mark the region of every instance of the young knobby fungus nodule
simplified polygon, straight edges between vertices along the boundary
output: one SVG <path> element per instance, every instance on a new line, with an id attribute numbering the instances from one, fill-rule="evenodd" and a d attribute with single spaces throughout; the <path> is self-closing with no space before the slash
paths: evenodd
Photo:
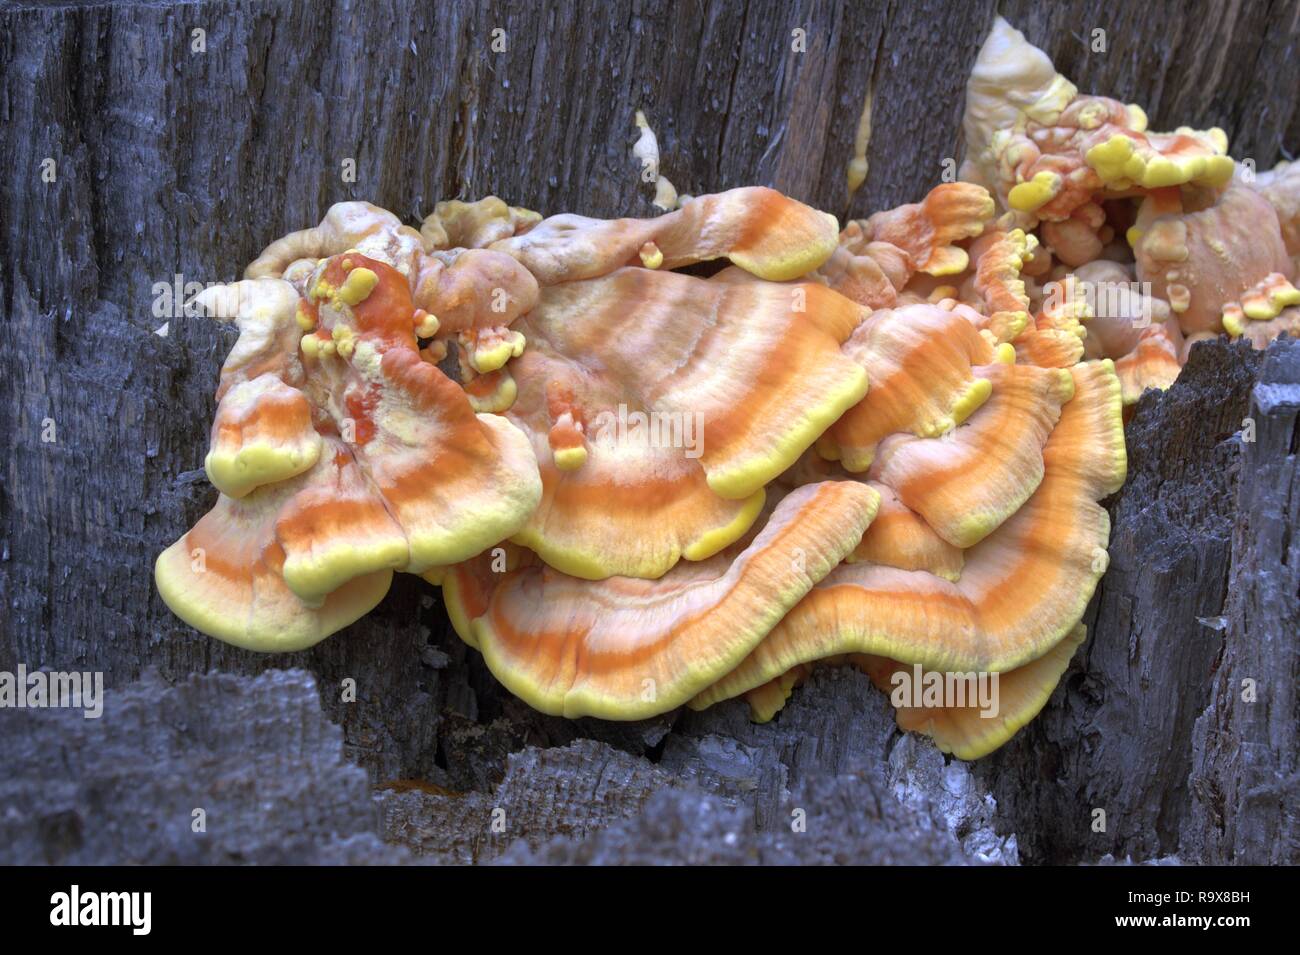
<path id="1" fill-rule="evenodd" d="M 1006 228 L 1038 229 L 1038 239 L 1049 254 L 1040 268 L 1025 267 L 1031 301 L 1070 278 L 1085 280 L 1089 317 L 1085 347 L 1088 357 L 1112 357 L 1122 378 L 1124 406 L 1131 406 L 1147 387 L 1168 388 L 1195 341 L 1225 333 L 1262 347 L 1279 334 L 1295 330 L 1295 320 L 1283 312 L 1300 304 L 1300 291 L 1292 283 L 1300 273 L 1300 172 L 1289 162 L 1257 174 L 1252 163 L 1238 165 L 1228 154 L 1228 140 L 1221 129 L 1150 132 L 1141 107 L 1081 93 L 1020 33 L 999 17 L 978 56 L 968 84 L 964 129 L 968 150 L 961 177 L 987 186 L 996 197 Z M 1084 273 L 1100 270 L 1111 272 L 1100 285 Z"/>
<path id="2" fill-rule="evenodd" d="M 965 759 L 997 748 L 1044 705 L 1085 635 L 1079 620 L 1106 566 L 1109 520 L 1099 501 L 1124 482 L 1123 410 L 1148 386 L 1167 387 L 1196 339 L 1223 332 L 1259 343 L 1300 325 L 1296 277 L 1300 176 L 1294 166 L 1237 178 L 1220 131 L 1151 134 L 1141 109 L 1077 92 L 1025 38 L 1000 19 L 977 60 L 967 93 L 965 181 L 939 185 L 920 201 L 846 224 L 764 187 L 692 197 L 658 218 L 601 220 L 566 213 L 546 218 L 495 198 L 442 202 L 417 230 L 370 203 L 338 203 L 319 225 L 271 243 L 239 282 L 204 293 L 207 311 L 241 329 L 222 372 L 206 470 L 219 495 L 214 509 L 157 560 L 161 595 L 185 622 L 223 640 L 266 652 L 307 647 L 371 610 L 401 570 L 441 586 L 452 625 L 508 689 L 545 713 L 627 720 L 743 696 L 757 720 L 772 719 L 815 664 L 855 664 L 886 690 L 901 676 L 998 675 L 996 713 L 969 699 L 905 700 L 897 721 Z M 718 258 L 731 263 L 707 278 L 674 270 Z M 652 158 L 653 135 L 642 119 L 636 158 Z"/>

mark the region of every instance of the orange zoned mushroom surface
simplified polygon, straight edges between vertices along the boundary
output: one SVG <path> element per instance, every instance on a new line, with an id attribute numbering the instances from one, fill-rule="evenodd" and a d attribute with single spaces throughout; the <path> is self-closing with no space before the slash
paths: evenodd
<path id="1" fill-rule="evenodd" d="M 1026 665 L 998 674 L 983 674 L 984 686 L 979 685 L 980 673 L 955 674 L 958 684 L 947 674 L 868 655 L 856 655 L 852 661 L 869 674 L 877 687 L 887 694 L 899 693 L 896 718 L 900 730 L 922 733 L 932 738 L 940 750 L 963 759 L 976 759 L 999 747 L 1038 714 L 1047 702 L 1087 633 L 1081 623 L 1042 656 Z M 938 705 L 926 704 L 924 697 L 926 684 L 958 688 L 944 693 L 951 699 L 962 695 L 965 699 Z M 910 703 L 901 692 L 906 680 L 913 681 Z M 761 697 L 759 703 L 770 711 L 772 701 Z M 979 699 L 982 689 L 986 699 Z"/>
<path id="2" fill-rule="evenodd" d="M 547 218 L 523 234 L 491 244 L 492 249 L 513 255 L 528 268 L 543 286 L 601 276 L 627 265 L 641 265 L 653 269 L 669 269 L 725 257 L 755 276 L 776 282 L 802 277 L 823 263 L 837 247 L 837 220 L 766 187 L 746 187 L 694 198 L 677 211 L 652 219 L 600 220 L 569 214 Z"/>
<path id="3" fill-rule="evenodd" d="M 844 348 L 865 313 L 859 306 L 820 285 L 709 281 L 685 275 L 628 267 L 606 277 L 545 288 L 539 307 L 516 325 L 530 341 L 526 352 L 511 365 L 519 393 L 507 416 L 530 437 L 542 473 L 543 501 L 516 540 L 537 551 L 548 563 L 573 575 L 594 579 L 616 575 L 659 577 L 681 558 L 708 558 L 743 534 L 759 513 L 764 485 L 781 473 L 867 390 L 867 372 Z"/>
<path id="4" fill-rule="evenodd" d="M 844 653 L 868 653 L 941 671 L 1005 671 L 1028 663 L 1050 650 L 1075 626 L 1105 568 L 1109 518 L 1096 502 L 1120 486 L 1126 470 L 1118 380 L 1109 361 L 1072 368 L 1075 389 L 1043 451 L 1044 477 L 1030 499 L 992 534 L 967 551 L 960 579 L 955 583 L 926 572 L 859 563 L 843 565 L 824 578 L 734 670 L 691 702 L 697 708 L 750 690 L 799 665 Z"/>
<path id="5" fill-rule="evenodd" d="M 879 443 L 893 433 L 909 433 L 926 437 L 942 434 L 964 421 L 989 395 L 989 386 L 974 373 L 974 367 L 994 361 L 994 350 L 970 323 L 955 312 L 928 305 L 916 305 L 894 310 L 877 310 L 858 328 L 846 349 L 864 365 L 870 383 L 868 396 L 847 411 L 831 427 L 820 447 L 852 471 L 864 471 L 873 463 Z"/>
<path id="6" fill-rule="evenodd" d="M 409 283 L 395 268 L 355 252 L 320 261 L 305 300 L 298 301 L 288 281 L 255 279 L 205 293 L 212 310 L 239 323 L 241 335 L 226 364 L 207 471 L 221 492 L 214 510 L 158 559 L 155 575 L 161 595 L 180 618 L 215 637 L 253 649 L 284 650 L 306 647 L 370 610 L 386 591 L 394 568 L 415 572 L 465 559 L 519 530 L 541 495 L 535 460 L 524 434 L 498 415 L 475 415 L 463 390 L 419 355 Z"/>
<path id="7" fill-rule="evenodd" d="M 484 557 L 445 576 L 457 605 L 452 617 L 463 619 L 486 607 L 472 623 L 473 638 L 492 671 L 509 689 L 540 711 L 572 717 L 588 715 L 619 719 L 645 718 L 681 705 L 738 663 L 803 595 L 851 551 L 876 512 L 877 493 L 862 483 L 847 481 L 808 485 L 791 493 L 776 507 L 763 530 L 746 546 L 698 563 L 681 564 L 656 581 L 619 577 L 587 582 L 537 564 L 493 576 Z"/>
<path id="8" fill-rule="evenodd" d="M 269 652 L 286 652 L 306 648 L 369 612 L 389 590 L 393 566 L 400 561 L 406 545 L 399 531 L 371 497 L 358 470 L 337 440 L 325 439 L 326 452 L 308 473 L 256 489 L 238 499 L 221 494 L 212 510 L 158 558 L 154 574 L 160 594 L 174 613 L 193 627 L 233 645 Z M 312 563 L 311 594 L 296 593 L 286 582 L 286 565 Z M 326 516 L 346 512 L 347 534 L 335 534 L 336 527 L 319 526 L 316 508 L 327 501 Z M 327 592 L 319 592 L 318 581 L 335 576 Z M 366 568 L 357 573 L 357 552 L 364 552 Z"/>

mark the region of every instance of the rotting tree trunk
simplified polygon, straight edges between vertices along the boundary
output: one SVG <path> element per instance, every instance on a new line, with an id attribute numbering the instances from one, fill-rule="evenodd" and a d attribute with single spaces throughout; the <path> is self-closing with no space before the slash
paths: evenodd
<path id="1" fill-rule="evenodd" d="M 1187 862 L 1262 863 L 1300 860 L 1296 756 L 1300 709 L 1297 705 L 1300 569 L 1296 551 L 1297 415 L 1300 401 L 1300 343 L 1276 343 L 1265 357 L 1243 346 L 1196 346 L 1179 382 L 1166 394 L 1147 393 L 1128 427 L 1129 479 L 1111 503 L 1110 567 L 1085 618 L 1091 635 L 1044 713 L 1003 749 L 981 763 L 978 772 L 997 798 L 1006 824 L 1017 831 L 1024 856 L 1037 861 L 1064 862 L 1110 855 L 1140 859 L 1177 855 Z M 1246 679 L 1253 683 L 1255 701 L 1243 701 Z M 1093 828 L 1097 809 L 1105 812 L 1105 830 Z"/>
<path id="2" fill-rule="evenodd" d="M 1223 619 L 1214 623 L 1224 634 L 1222 653 L 1217 657 L 1207 705 L 1193 728 L 1191 808 L 1182 825 L 1183 850 L 1202 860 L 1215 863 L 1294 864 L 1300 857 L 1300 768 L 1297 764 L 1300 732 L 1300 540 L 1300 473 L 1296 464 L 1300 441 L 1300 345 L 1268 353 L 1258 385 L 1252 390 L 1249 420 L 1255 440 L 1244 445 L 1239 471 L 1229 584 Z"/>
<path id="3" fill-rule="evenodd" d="M 637 752 L 661 745 L 670 720 L 625 727 L 542 718 L 501 693 L 476 658 L 450 636 L 436 590 L 406 576 L 367 619 L 306 653 L 264 658 L 197 635 L 170 615 L 152 588 L 152 558 L 207 510 L 216 495 L 201 472 L 218 369 L 232 338 L 210 322 L 155 316 L 155 283 L 229 281 L 274 236 L 315 223 L 335 200 L 367 198 L 415 223 L 438 199 L 496 194 L 543 212 L 653 215 L 629 151 L 635 109 L 644 109 L 660 138 L 663 172 L 685 193 L 764 183 L 844 217 L 919 199 L 961 151 L 962 90 L 995 2 L 596 4 L 224 3 L 175 5 L 0 4 L 0 163 L 12 173 L 0 180 L 0 429 L 6 440 L 0 497 L 0 665 L 103 670 L 110 685 L 123 685 L 154 664 L 168 680 L 213 668 L 244 673 L 295 665 L 317 674 L 327 715 L 342 724 L 348 753 L 378 780 L 414 776 L 481 788 L 514 748 L 596 736 Z M 1235 693 L 1236 666 L 1265 671 L 1278 656 L 1251 643 L 1228 654 L 1222 631 L 1174 627 L 1169 610 L 1229 618 L 1227 633 L 1251 633 L 1279 609 L 1277 595 L 1223 570 L 1272 558 L 1222 497 L 1188 502 L 1186 519 L 1211 525 L 1168 565 L 1147 566 L 1138 504 L 1116 510 L 1115 564 L 1101 594 L 1086 674 L 1070 678 L 1089 726 L 1046 737 L 1061 708 L 988 765 L 1009 813 L 1038 859 L 1175 852 L 1180 828 L 1196 833 L 1208 856 L 1239 858 L 1257 835 L 1230 826 L 1208 834 L 1225 810 L 1269 800 L 1275 780 L 1231 780 L 1234 733 L 1257 733 L 1255 710 L 1223 709 L 1221 722 L 1167 727 L 1170 744 L 1203 739 L 1192 767 L 1193 805 L 1158 779 L 1135 784 L 1114 739 L 1166 723 L 1160 699 L 1195 700 L 1195 714 Z M 1291 4 L 1071 3 L 997 5 L 1085 89 L 1143 103 L 1155 126 L 1222 125 L 1236 153 L 1266 167 L 1300 143 L 1300 9 Z M 868 185 L 849 202 L 843 176 L 867 88 L 874 89 Z M 1015 798 L 1015 782 L 1062 778 L 1060 831 L 1030 817 L 1049 803 Z M 1107 688 L 1114 718 L 1101 719 L 1087 689 L 1141 653 L 1166 654 Z M 1282 476 L 1239 485 L 1250 514 L 1267 515 Z M 1111 838 L 1096 839 L 1076 816 L 1079 797 L 1111 811 Z M 1176 460 L 1223 481 L 1216 457 Z M 340 702 L 342 679 L 357 680 L 358 702 Z M 1275 700 L 1266 722 L 1273 733 L 1286 708 Z M 1217 389 L 1250 377 L 1239 363 Z M 805 30 L 806 53 L 792 50 L 794 29 Z M 490 49 L 495 29 L 505 30 L 505 52 Z M 344 160 L 355 160 L 355 182 L 341 179 Z M 1294 626 L 1277 652 L 1294 656 Z M 1223 412 L 1224 436 L 1241 426 Z"/>

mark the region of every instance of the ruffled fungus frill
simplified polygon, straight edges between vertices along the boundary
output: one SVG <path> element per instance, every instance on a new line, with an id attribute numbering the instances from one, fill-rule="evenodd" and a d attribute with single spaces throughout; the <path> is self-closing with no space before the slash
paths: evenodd
<path id="1" fill-rule="evenodd" d="M 970 256 L 960 242 L 981 235 L 994 213 L 994 203 L 985 189 L 964 183 L 949 183 L 934 188 L 921 203 L 907 205 L 849 223 L 841 233 L 830 257 L 817 271 L 815 277 L 859 304 L 872 308 L 889 308 L 899 303 L 899 294 L 916 274 L 938 277 L 955 276 L 967 270 Z"/>
<path id="2" fill-rule="evenodd" d="M 976 374 L 974 368 L 994 362 L 995 350 L 972 323 L 956 311 L 929 305 L 912 305 L 897 310 L 879 309 L 857 328 L 845 349 L 863 365 L 870 383 L 869 397 L 852 407 L 833 423 L 818 447 L 824 456 L 840 461 L 849 472 L 865 471 L 874 461 L 879 443 L 892 434 L 903 432 L 922 437 L 940 436 L 963 422 L 991 393 L 990 383 Z"/>
<path id="3" fill-rule="evenodd" d="M 540 305 L 518 325 L 531 344 L 511 368 L 519 392 L 507 415 L 529 436 L 540 465 L 544 491 L 541 504 L 516 539 L 568 574 L 593 579 L 617 575 L 657 578 L 682 558 L 700 561 L 742 536 L 763 506 L 764 488 L 867 392 L 868 375 L 846 344 L 865 315 L 861 307 L 816 283 L 720 282 L 640 268 L 625 268 L 598 279 L 569 282 L 545 288 Z"/>
<path id="4" fill-rule="evenodd" d="M 1025 504 L 965 554 L 956 582 L 931 572 L 863 562 L 842 564 L 819 582 L 736 668 L 690 702 L 695 709 L 754 690 L 802 665 L 847 654 L 867 654 L 943 672 L 1002 673 L 1024 667 L 1045 656 L 1070 637 L 1105 568 L 1109 518 L 1097 502 L 1122 484 L 1126 467 L 1118 382 L 1109 361 L 1080 364 L 1069 370 L 1075 387 L 1042 451 L 1043 478 Z M 1015 728 L 1008 723 L 981 751 L 997 747 Z"/>
<path id="5" fill-rule="evenodd" d="M 479 243 L 495 242 L 533 228 L 541 216 L 489 197 L 476 203 L 442 202 L 419 231 L 403 225 L 394 214 L 366 202 L 340 202 L 331 207 L 319 226 L 290 234 L 270 244 L 245 271 L 246 278 L 284 277 L 304 295 L 321 259 L 353 251 L 391 266 L 408 281 L 415 310 L 415 331 L 420 339 L 435 339 L 438 355 L 455 344 L 466 379 L 496 371 L 525 347 L 522 336 L 509 328 L 516 318 L 535 307 L 540 289 L 533 275 L 509 255 L 480 247 Z"/>
<path id="6" fill-rule="evenodd" d="M 599 277 L 628 265 L 667 270 L 724 257 L 754 276 L 775 282 L 799 278 L 822 264 L 837 246 L 837 223 L 834 217 L 792 200 L 769 188 L 746 187 L 694 198 L 675 211 L 652 219 L 599 220 L 570 214 L 549 217 L 522 234 L 493 243 L 490 248 L 516 257 L 544 286 Z"/>
<path id="7" fill-rule="evenodd" d="M 443 576 L 444 598 L 459 632 L 481 651 L 490 669 L 511 691 L 542 712 L 573 717 L 589 715 L 613 719 L 639 719 L 662 713 L 681 705 L 734 667 L 807 592 L 854 548 L 876 512 L 877 493 L 853 480 L 806 485 L 785 497 L 753 540 L 702 562 L 679 564 L 657 581 L 619 576 L 600 581 L 581 580 L 531 560 L 513 569 L 497 555 L 487 554 L 451 569 Z"/>
<path id="8" fill-rule="evenodd" d="M 869 654 L 849 654 L 826 661 L 854 666 L 868 675 L 877 688 L 890 697 L 900 729 L 929 736 L 940 750 L 966 760 L 975 760 L 1002 746 L 1043 709 L 1087 634 L 1082 623 L 1044 655 L 1024 666 L 998 674 L 995 694 L 987 674 L 934 671 Z M 784 707 L 792 692 L 816 668 L 811 664 L 802 664 L 742 695 L 757 723 L 769 722 Z"/>
<path id="9" fill-rule="evenodd" d="M 1193 184 L 1220 188 L 1232 178 L 1234 168 L 1222 130 L 1198 131 L 1183 127 L 1172 133 L 1149 133 L 1142 109 L 1103 97 L 1080 95 L 1074 85 L 1056 72 L 1047 56 L 1027 42 L 1022 34 L 999 17 L 979 54 L 968 83 L 964 126 L 968 158 L 962 169 L 963 177 L 988 187 L 1006 207 L 1020 214 L 1019 224 L 1027 228 L 1041 221 L 1079 223 L 1065 232 L 1075 244 L 1082 239 L 1077 232 L 1097 228 L 1096 211 L 1090 208 L 1099 193 Z"/>
<path id="10" fill-rule="evenodd" d="M 979 683 L 967 674 L 951 675 L 920 668 L 920 680 L 914 679 L 917 668 L 884 657 L 852 654 L 849 661 L 867 673 L 882 692 L 893 695 L 909 677 L 921 687 L 922 697 L 927 687 L 955 686 L 953 697 L 966 697 L 949 702 L 911 701 L 895 707 L 896 720 L 900 729 L 930 736 L 941 751 L 966 760 L 976 759 L 1000 747 L 1042 710 L 1087 634 L 1081 623 L 1041 657 L 1020 667 L 998 674 L 996 709 L 979 699 Z M 774 714 L 781 704 L 763 696 L 753 699 L 747 694 L 751 707 L 765 707 L 764 712 Z"/>
<path id="11" fill-rule="evenodd" d="M 419 355 L 409 284 L 396 269 L 357 252 L 324 259 L 314 272 L 305 298 L 283 279 L 253 279 L 205 292 L 203 302 L 219 317 L 237 321 L 241 337 L 224 364 L 207 470 L 220 495 L 215 508 L 157 559 L 156 578 L 161 595 L 176 614 L 197 628 L 236 645 L 263 650 L 293 650 L 310 645 L 369 611 L 386 592 L 393 570 L 418 571 L 468 558 L 519 530 L 542 493 L 534 459 L 525 436 L 502 417 L 475 414 L 459 387 Z"/>
<path id="12" fill-rule="evenodd" d="M 1059 418 L 1061 406 L 1072 397 L 1074 386 L 1069 370 L 996 363 L 972 369 L 979 382 L 987 383 L 989 398 L 959 427 L 937 440 L 897 433 L 884 441 L 868 475 L 894 489 L 904 504 L 923 517 L 938 536 L 961 549 L 973 546 L 1017 512 L 1039 485 L 1043 476 L 1043 446 Z"/>

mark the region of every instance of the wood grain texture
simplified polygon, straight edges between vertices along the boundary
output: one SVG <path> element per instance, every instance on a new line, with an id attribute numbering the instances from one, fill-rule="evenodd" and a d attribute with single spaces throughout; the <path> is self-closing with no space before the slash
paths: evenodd
<path id="1" fill-rule="evenodd" d="M 1300 521 L 1300 468 L 1297 464 L 1300 441 L 1300 346 L 1269 351 L 1250 399 L 1249 418 L 1255 423 L 1254 440 L 1242 445 L 1228 587 L 1221 620 L 1224 640 L 1212 668 L 1207 702 L 1192 730 L 1192 771 L 1187 783 L 1192 803 L 1180 830 L 1185 854 L 1215 864 L 1295 864 L 1300 857 L 1300 630 L 1300 537 L 1294 532 Z"/>
<path id="2" fill-rule="evenodd" d="M 1179 381 L 1166 393 L 1147 392 L 1127 428 L 1130 477 L 1111 501 L 1110 566 L 1085 617 L 1090 635 L 1044 712 L 1005 747 L 976 765 L 998 801 L 1004 825 L 1018 833 L 1022 857 L 1034 862 L 1069 863 L 1106 856 L 1144 860 L 1175 855 L 1189 863 L 1295 864 L 1300 858 L 1299 777 L 1296 765 L 1300 704 L 1297 699 L 1300 567 L 1295 543 L 1298 415 L 1300 399 L 1300 342 L 1281 342 L 1263 356 L 1242 345 L 1197 345 Z M 1243 700 L 1244 680 L 1254 681 L 1255 701 Z M 1094 829 L 1094 813 L 1105 811 L 1105 829 Z M 1255 441 L 1246 440 L 1246 419 L 1253 421 Z"/>
<path id="3" fill-rule="evenodd" d="M 919 199 L 960 151 L 961 90 L 996 4 L 901 2 L 364 3 L 212 1 L 174 6 L 151 3 L 0 3 L 0 210 L 0 435 L 0 669 L 17 665 L 101 669 L 119 686 L 153 664 L 170 680 L 214 668 L 247 673 L 295 665 L 316 673 L 327 715 L 342 723 L 349 753 L 377 779 L 450 773 L 445 721 L 506 722 L 502 747 L 596 736 L 636 749 L 667 727 L 614 728 L 554 721 L 523 712 L 450 637 L 436 590 L 404 576 L 378 611 L 310 652 L 260 657 L 219 644 L 181 625 L 163 606 L 152 586 L 152 559 L 208 509 L 216 495 L 201 472 L 218 369 L 233 337 L 206 320 L 173 317 L 166 338 L 155 335 L 154 283 L 230 281 L 271 238 L 318 221 L 331 202 L 371 199 L 415 223 L 440 199 L 495 194 L 545 212 L 649 216 L 651 196 L 630 156 L 635 109 L 644 109 L 660 138 L 663 172 L 685 193 L 762 182 L 843 216 Z M 1300 25 L 1295 4 L 1003 3 L 1000 8 L 1084 88 L 1144 102 L 1155 126 L 1220 124 L 1261 167 L 1300 147 Z M 868 185 L 848 203 L 844 172 L 868 82 L 875 90 Z M 1085 42 L 1094 26 L 1107 29 L 1108 53 L 1093 54 Z M 341 702 L 340 682 L 358 682 L 358 703 Z M 807 53 L 790 49 L 795 27 L 807 30 Z M 193 29 L 206 30 L 206 53 L 191 51 Z M 497 27 L 506 30 L 507 52 L 489 49 Z M 356 160 L 356 182 L 340 179 L 345 159 Z M 46 157 L 57 162 L 55 182 L 41 180 Z M 1196 560 L 1224 557 L 1217 542 Z"/>
<path id="4" fill-rule="evenodd" d="M 6 712 L 0 750 L 5 772 L 0 779 L 0 865 L 321 865 L 392 864 L 411 861 L 409 854 L 382 842 L 367 774 L 344 757 L 340 729 L 323 717 L 311 675 L 298 671 L 272 671 L 253 678 L 222 674 L 193 675 L 170 685 L 150 671 L 141 681 L 104 693 L 101 717 L 86 720 L 77 709 L 26 709 Z"/>

